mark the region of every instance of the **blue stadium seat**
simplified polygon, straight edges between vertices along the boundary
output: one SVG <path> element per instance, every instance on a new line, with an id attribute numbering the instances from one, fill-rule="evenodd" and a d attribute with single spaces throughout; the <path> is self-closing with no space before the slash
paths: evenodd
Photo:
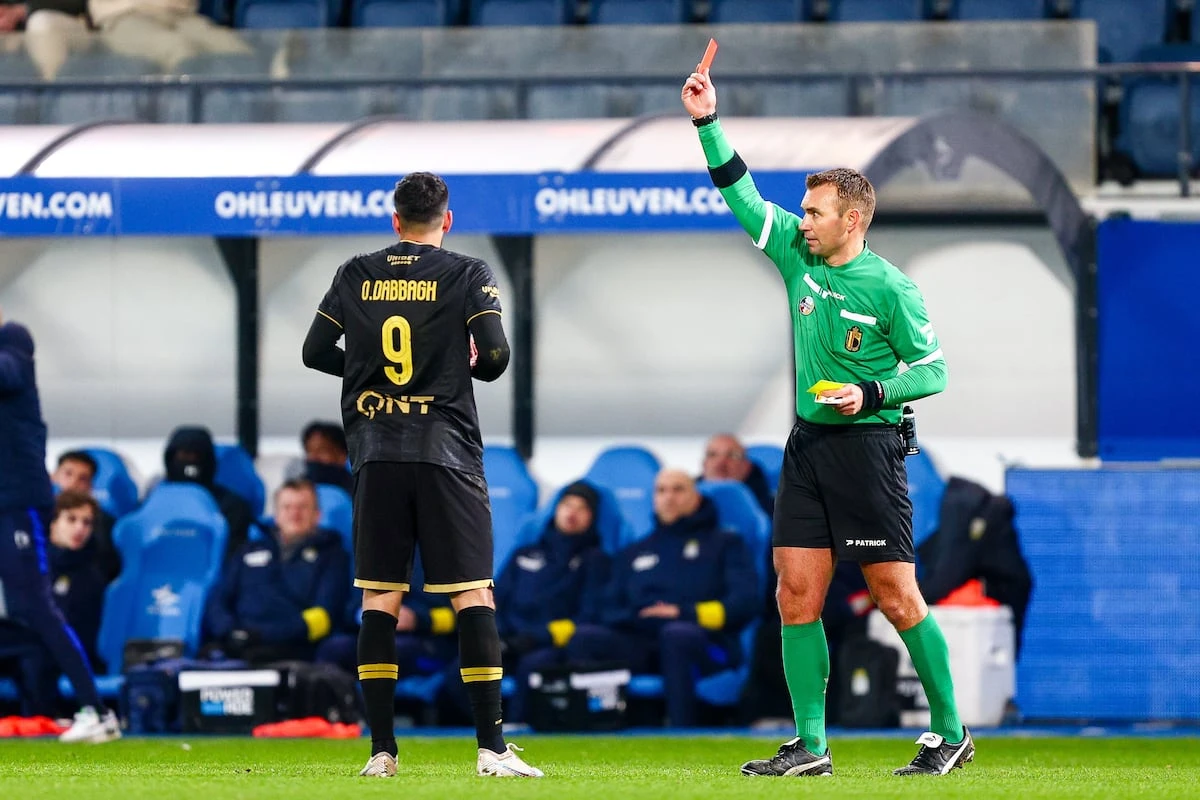
<path id="1" fill-rule="evenodd" d="M 938 524 L 940 515 L 940 505 L 945 489 L 945 481 L 938 472 L 930 457 L 924 451 L 916 456 L 911 456 L 905 459 L 908 481 L 908 494 L 913 506 L 913 534 L 914 542 L 919 543 L 935 530 Z"/>
<path id="2" fill-rule="evenodd" d="M 605 550 L 611 554 L 615 554 L 628 542 L 633 540 L 634 536 L 622 514 L 615 496 L 609 489 L 594 483 L 592 485 L 600 498 L 595 524 Z M 563 485 L 543 507 L 527 518 L 520 528 L 513 549 L 535 543 L 540 537 L 546 525 L 552 517 L 566 485 Z M 503 562 L 497 561 L 497 572 L 502 568 Z"/>
<path id="3" fill-rule="evenodd" d="M 922 20 L 925 15 L 924 0 L 830 0 L 829 21 L 850 22 L 883 21 L 893 22 Z"/>
<path id="4" fill-rule="evenodd" d="M 234 13 L 234 23 L 236 28 L 259 29 L 294 29 L 323 28 L 336 21 L 326 0 L 237 0 Z"/>
<path id="5" fill-rule="evenodd" d="M 138 487 L 129 474 L 123 459 L 115 452 L 108 449 L 95 447 L 85 449 L 96 461 L 98 469 L 93 481 L 93 495 L 104 510 L 114 517 L 118 518 L 136 509 L 138 502 Z"/>
<path id="6" fill-rule="evenodd" d="M 591 482 L 608 488 L 615 496 L 622 513 L 635 539 L 647 534 L 654 528 L 653 499 L 654 481 L 661 468 L 659 460 L 650 451 L 638 446 L 610 447 L 599 454 L 584 477 Z"/>
<path id="7" fill-rule="evenodd" d="M 769 486 L 773 491 L 777 491 L 784 458 L 784 449 L 778 445 L 768 444 L 751 445 L 746 448 L 746 455 L 763 470 Z"/>
<path id="8" fill-rule="evenodd" d="M 750 23 L 797 22 L 804 19 L 804 0 L 713 0 L 707 20 L 711 23 Z"/>
<path id="9" fill-rule="evenodd" d="M 1133 60 L 1138 51 L 1146 47 L 1165 43 L 1166 37 L 1170 0 L 1139 0 L 1135 3 L 1128 0 L 1074 0 L 1071 16 L 1075 18 L 1091 19 L 1096 22 L 1100 62 L 1125 63 Z"/>
<path id="10" fill-rule="evenodd" d="M 451 3 L 447 0 L 352 0 L 350 24 L 354 27 L 441 27 L 451 23 Z"/>
<path id="11" fill-rule="evenodd" d="M 342 535 L 347 553 L 353 553 L 352 518 L 352 499 L 348 492 L 337 486 L 318 484 L 316 488 L 321 515 L 319 525 L 335 531 Z"/>
<path id="12" fill-rule="evenodd" d="M 574 12 L 574 0 L 471 0 L 469 11 L 469 24 L 480 26 L 532 26 L 563 25 L 571 22 Z"/>
<path id="13" fill-rule="evenodd" d="M 1046 17 L 1047 9 L 1045 0 L 954 0 L 948 18 L 959 20 L 1034 20 Z"/>
<path id="14" fill-rule="evenodd" d="M 486 445 L 484 449 L 483 460 L 492 512 L 495 568 L 500 568 L 516 544 L 521 527 L 527 517 L 536 510 L 538 495 L 537 485 L 530 475 L 524 461 L 513 447 Z"/>
<path id="15" fill-rule="evenodd" d="M 1131 158 L 1141 177 L 1173 177 L 1178 173 L 1181 117 L 1180 91 L 1177 76 L 1132 78 L 1123 82 L 1124 89 L 1119 114 L 1119 133 L 1115 142 L 1115 149 Z M 1138 60 L 1147 62 L 1192 61 L 1200 59 L 1200 44 L 1177 44 L 1147 48 L 1139 52 Z M 1191 152 L 1192 164 L 1200 163 L 1200 81 L 1190 77 L 1191 85 L 1189 117 L 1192 131 Z"/>
<path id="16" fill-rule="evenodd" d="M 174 639 L 183 641 L 187 654 L 194 654 L 199 643 L 201 621 L 206 594 L 219 575 L 228 535 L 227 525 L 209 492 L 193 484 L 161 483 L 150 494 L 141 508 L 118 521 L 114 533 L 114 541 L 123 558 L 122 574 L 108 587 L 98 639 L 98 650 L 114 675 L 121 671 L 124 645 L 128 639 Z"/>
<path id="17" fill-rule="evenodd" d="M 688 3 L 683 0 L 591 0 L 589 21 L 593 24 L 679 24 L 687 22 L 690 10 Z"/>
<path id="18" fill-rule="evenodd" d="M 217 462 L 215 483 L 239 495 L 249 503 L 253 514 L 256 518 L 264 514 L 266 495 L 266 491 L 262 479 L 257 473 L 253 459 L 245 449 L 235 444 L 215 444 Z"/>
<path id="19" fill-rule="evenodd" d="M 763 511 L 751 491 L 739 481 L 705 481 L 697 485 L 699 491 L 716 505 L 721 527 L 738 532 L 749 544 L 762 579 L 766 578 L 766 563 L 765 554 L 771 535 L 771 521 Z"/>

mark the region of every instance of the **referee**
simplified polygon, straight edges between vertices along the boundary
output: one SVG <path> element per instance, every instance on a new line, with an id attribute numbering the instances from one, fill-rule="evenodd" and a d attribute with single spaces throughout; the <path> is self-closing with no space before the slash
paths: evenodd
<path id="1" fill-rule="evenodd" d="M 508 365 L 509 349 L 501 323 L 499 293 L 492 270 L 485 262 L 440 247 L 452 224 L 447 185 L 438 175 L 419 171 L 400 180 L 394 191 L 393 228 L 400 241 L 382 250 L 349 259 L 339 269 L 319 306 L 303 346 L 303 361 L 308 367 L 342 378 L 342 412 L 354 474 L 353 531 L 356 587 L 363 588 L 363 613 L 358 642 L 358 667 L 372 739 L 372 755 L 360 775 L 394 777 L 397 751 L 393 728 L 394 691 L 398 674 L 395 631 L 404 593 L 410 591 L 414 549 L 419 547 L 427 592 L 448 594 L 457 617 L 462 678 L 471 701 L 478 745 L 477 774 L 491 776 L 541 777 L 543 772 L 526 764 L 503 739 L 500 686 L 502 671 L 493 595 L 493 546 L 491 517 L 472 379 L 495 381 Z M 345 335 L 345 350 L 336 344 Z"/>
<path id="2" fill-rule="evenodd" d="M 783 663 L 798 733 L 771 758 L 747 762 L 740 770 L 747 775 L 780 776 L 831 775 L 833 770 L 825 732 L 825 692 L 830 670 L 828 647 L 820 615 L 837 560 L 858 561 L 875 603 L 895 627 L 909 651 L 931 706 L 931 730 L 921 735 L 917 757 L 894 774 L 943 774 L 972 760 L 975 745 L 958 717 L 945 638 L 920 595 L 915 575 L 911 517 L 900 422 L 902 404 L 943 391 L 946 384 L 946 365 L 918 288 L 894 266 L 868 249 L 865 238 L 875 207 L 875 189 L 863 175 L 851 169 L 834 169 L 807 176 L 802 218 L 762 199 L 745 165 L 727 141 L 717 116 L 716 91 L 707 70 L 689 75 L 681 99 L 698 131 L 712 179 L 740 224 L 777 267 L 785 283 L 793 323 L 798 387 L 797 422 L 787 441 L 773 524 L 773 556 L 779 577 L 777 597 L 782 622 Z M 803 391 L 823 379 L 840 386 L 810 398 Z M 898 374 L 901 360 L 910 368 Z"/>

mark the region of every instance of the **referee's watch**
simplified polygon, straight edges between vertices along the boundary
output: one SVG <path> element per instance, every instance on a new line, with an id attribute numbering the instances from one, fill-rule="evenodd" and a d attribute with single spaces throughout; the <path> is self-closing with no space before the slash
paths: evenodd
<path id="1" fill-rule="evenodd" d="M 713 113 L 700 117 L 691 117 L 692 124 L 696 127 L 699 128 L 717 121 L 719 115 L 714 111 Z"/>

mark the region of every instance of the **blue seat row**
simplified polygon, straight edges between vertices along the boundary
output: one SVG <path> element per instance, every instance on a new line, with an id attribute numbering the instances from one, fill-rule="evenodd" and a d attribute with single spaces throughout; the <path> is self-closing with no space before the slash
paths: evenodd
<path id="1" fill-rule="evenodd" d="M 1177 0 L 1031 0 L 709 0 L 705 20 L 714 23 L 766 23 L 812 21 L 851 22 L 899 22 L 938 19 L 963 20 L 1033 20 L 1062 16 L 1096 20 L 1099 32 L 1099 49 L 1102 60 L 1122 61 L 1142 47 L 1166 41 L 1169 16 L 1184 6 Z M 576 21 L 577 0 L 349 0 L 348 22 L 355 27 L 439 27 L 462 21 L 475 26 L 564 25 Z M 305 28 L 337 25 L 343 19 L 343 0 L 234 0 L 231 14 L 220 0 L 215 0 L 206 13 L 241 28 Z M 691 0 L 589 0 L 585 20 L 591 24 L 684 24 L 696 18 L 701 5 Z"/>

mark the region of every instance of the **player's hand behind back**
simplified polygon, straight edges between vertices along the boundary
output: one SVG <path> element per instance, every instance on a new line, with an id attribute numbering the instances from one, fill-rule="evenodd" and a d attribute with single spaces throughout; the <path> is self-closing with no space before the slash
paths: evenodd
<path id="1" fill-rule="evenodd" d="M 717 102 L 716 91 L 707 70 L 703 72 L 693 72 L 686 80 L 682 90 L 681 98 L 685 109 L 694 118 L 704 117 L 716 112 Z"/>

